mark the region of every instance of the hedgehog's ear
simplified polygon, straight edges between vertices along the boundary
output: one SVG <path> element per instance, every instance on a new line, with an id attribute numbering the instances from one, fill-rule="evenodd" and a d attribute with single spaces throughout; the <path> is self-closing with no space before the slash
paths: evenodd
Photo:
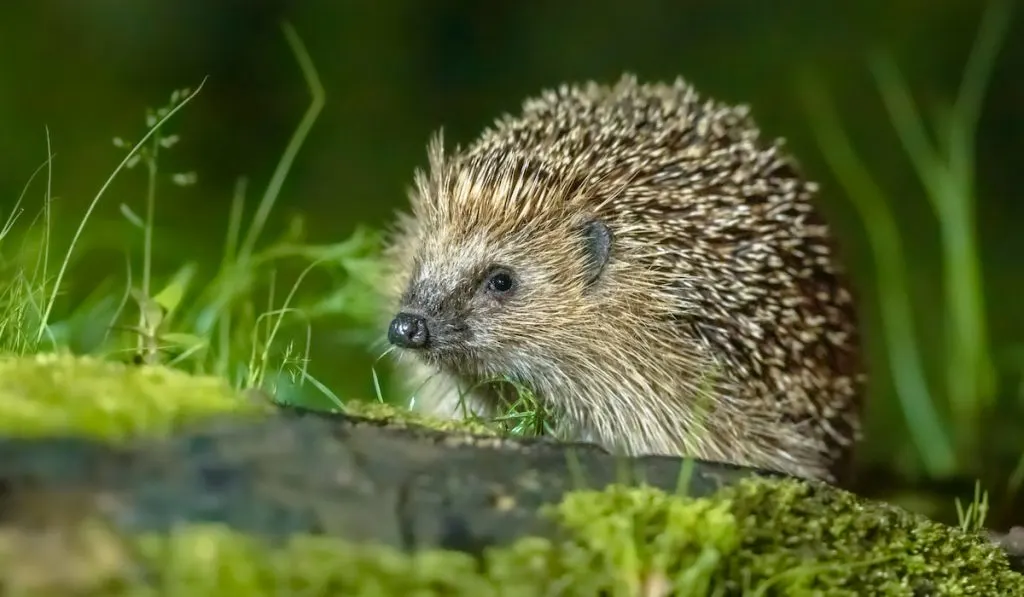
<path id="1" fill-rule="evenodd" d="M 584 279 L 587 287 L 597 281 L 606 266 L 610 256 L 611 246 L 613 239 L 611 230 L 602 220 L 592 219 L 583 223 L 581 231 L 583 237 L 586 257 Z"/>

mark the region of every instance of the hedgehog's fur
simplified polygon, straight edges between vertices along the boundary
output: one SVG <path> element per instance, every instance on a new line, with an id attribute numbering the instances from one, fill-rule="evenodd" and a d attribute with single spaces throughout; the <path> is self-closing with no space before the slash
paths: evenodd
<path id="1" fill-rule="evenodd" d="M 587 440 L 631 454 L 681 454 L 760 467 L 833 481 L 859 434 L 860 399 L 864 383 L 855 309 L 836 259 L 828 228 L 812 204 L 818 185 L 803 179 L 780 141 L 764 144 L 746 106 L 731 106 L 701 97 L 681 78 L 673 84 L 641 84 L 627 74 L 615 85 L 564 86 L 526 101 L 519 116 L 504 116 L 467 148 L 445 155 L 439 133 L 429 148 L 429 171 L 417 171 L 411 195 L 412 214 L 400 216 L 386 254 L 392 267 L 386 314 L 412 307 L 430 315 L 440 339 L 430 351 L 403 351 L 399 361 L 421 407 L 458 414 L 459 392 L 476 385 L 466 400 L 475 413 L 495 413 L 504 408 L 497 392 L 479 381 L 504 375 L 533 389 L 571 438 Z M 591 280 L 593 252 L 581 227 L 594 220 L 603 222 L 612 234 L 610 253 L 596 280 Z M 495 263 L 510 268 L 517 282 L 513 295 L 499 298 L 481 291 L 482 274 Z"/>

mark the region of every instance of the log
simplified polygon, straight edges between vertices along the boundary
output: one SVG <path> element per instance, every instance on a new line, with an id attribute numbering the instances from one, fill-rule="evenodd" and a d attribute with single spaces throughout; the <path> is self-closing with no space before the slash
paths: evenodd
<path id="1" fill-rule="evenodd" d="M 981 533 L 946 527 L 885 504 L 867 502 L 837 488 L 728 464 L 663 457 L 622 458 L 593 446 L 435 428 L 382 408 L 375 416 L 312 411 L 296 407 L 252 408 L 250 403 L 133 434 L 75 433 L 73 421 L 24 434 L 9 426 L 0 433 L 0 581 L 7 594 L 60 595 L 144 595 L 143 587 L 188 586 L 188 595 L 281 594 L 281 584 L 305 587 L 306 595 L 532 595 L 561 586 L 565 595 L 618 595 L 745 594 L 742 583 L 824 594 L 977 594 L 1024 595 L 1024 576 L 1013 571 L 1007 554 Z M 103 375 L 138 375 L 106 368 Z M 12 394 L 0 387 L 0 402 Z"/>

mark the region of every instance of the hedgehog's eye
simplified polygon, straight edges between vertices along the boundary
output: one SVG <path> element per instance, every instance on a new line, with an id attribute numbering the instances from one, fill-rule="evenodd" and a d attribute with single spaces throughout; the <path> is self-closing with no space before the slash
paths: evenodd
<path id="1" fill-rule="evenodd" d="M 516 282 L 514 277 L 511 271 L 505 268 L 498 267 L 490 271 L 487 275 L 485 283 L 486 290 L 490 293 L 500 295 L 505 295 L 511 292 L 515 288 Z"/>

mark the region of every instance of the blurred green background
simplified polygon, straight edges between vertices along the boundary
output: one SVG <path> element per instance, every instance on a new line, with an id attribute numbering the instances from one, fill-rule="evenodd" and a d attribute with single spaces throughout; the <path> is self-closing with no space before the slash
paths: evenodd
<path id="1" fill-rule="evenodd" d="M 976 0 L 708 1 L 599 0 L 550 2 L 201 0 L 14 0 L 0 8 L 0 200 L 6 219 L 33 172 L 47 157 L 47 130 L 52 144 L 53 253 L 58 261 L 98 190 L 126 152 L 110 141 L 117 136 L 134 143 L 145 131 L 144 110 L 164 105 L 171 91 L 207 81 L 201 93 L 166 126 L 181 142 L 162 153 L 153 241 L 154 280 L 157 287 L 183 264 L 196 263 L 198 280 L 212 277 L 221 258 L 237 179 L 247 176 L 246 217 L 250 216 L 310 98 L 280 24 L 287 19 L 300 35 L 321 77 L 327 102 L 293 164 L 261 239 L 266 244 L 281 236 L 322 246 L 347 240 L 359 229 L 380 230 L 403 205 L 414 167 L 424 165 L 428 136 L 443 125 L 448 143 L 466 142 L 501 113 L 516 110 L 524 97 L 567 80 L 613 80 L 626 70 L 646 79 L 687 78 L 707 95 L 750 105 L 767 136 L 784 136 L 810 176 L 824 183 L 823 207 L 832 218 L 861 296 L 873 379 L 867 436 L 861 455 L 859 486 L 867 493 L 898 497 L 929 511 L 951 507 L 951 495 L 970 497 L 973 479 L 981 477 L 1003 519 L 1020 521 L 1019 462 L 1024 452 L 1024 310 L 1019 303 L 1024 287 L 1024 205 L 1017 190 L 1024 160 L 1024 11 L 1014 10 L 984 96 L 976 143 L 975 215 L 988 341 L 996 375 L 975 417 L 966 421 L 943 405 L 950 365 L 941 229 L 867 64 L 872 51 L 885 50 L 894 60 L 926 117 L 954 101 L 987 4 Z M 878 297 L 896 291 L 879 279 L 868 239 L 876 220 L 863 221 L 852 193 L 836 177 L 805 101 L 808 81 L 826 93 L 865 166 L 881 188 L 901 234 L 918 346 L 941 424 L 956 437 L 959 463 L 938 473 L 912 432 L 920 422 L 906 418 L 892 381 L 894 365 L 881 332 Z M 54 307 L 54 321 L 79 321 L 65 342 L 77 350 L 92 350 L 126 283 L 126 257 L 139 276 L 142 235 L 123 213 L 122 203 L 138 214 L 145 212 L 146 174 L 137 168 L 120 173 L 88 221 Z M 311 326 L 287 324 L 279 337 L 309 344 L 309 374 L 342 398 L 371 398 L 378 392 L 371 369 L 381 350 L 368 344 L 382 330 L 369 329 L 348 269 L 341 268 L 303 280 L 295 305 L 320 305 Z M 24 225 L 42 208 L 44 186 L 37 180 L 23 199 Z M 278 303 L 307 262 L 281 265 Z M 177 187 L 166 178 L 176 172 L 195 172 L 196 184 Z"/>

